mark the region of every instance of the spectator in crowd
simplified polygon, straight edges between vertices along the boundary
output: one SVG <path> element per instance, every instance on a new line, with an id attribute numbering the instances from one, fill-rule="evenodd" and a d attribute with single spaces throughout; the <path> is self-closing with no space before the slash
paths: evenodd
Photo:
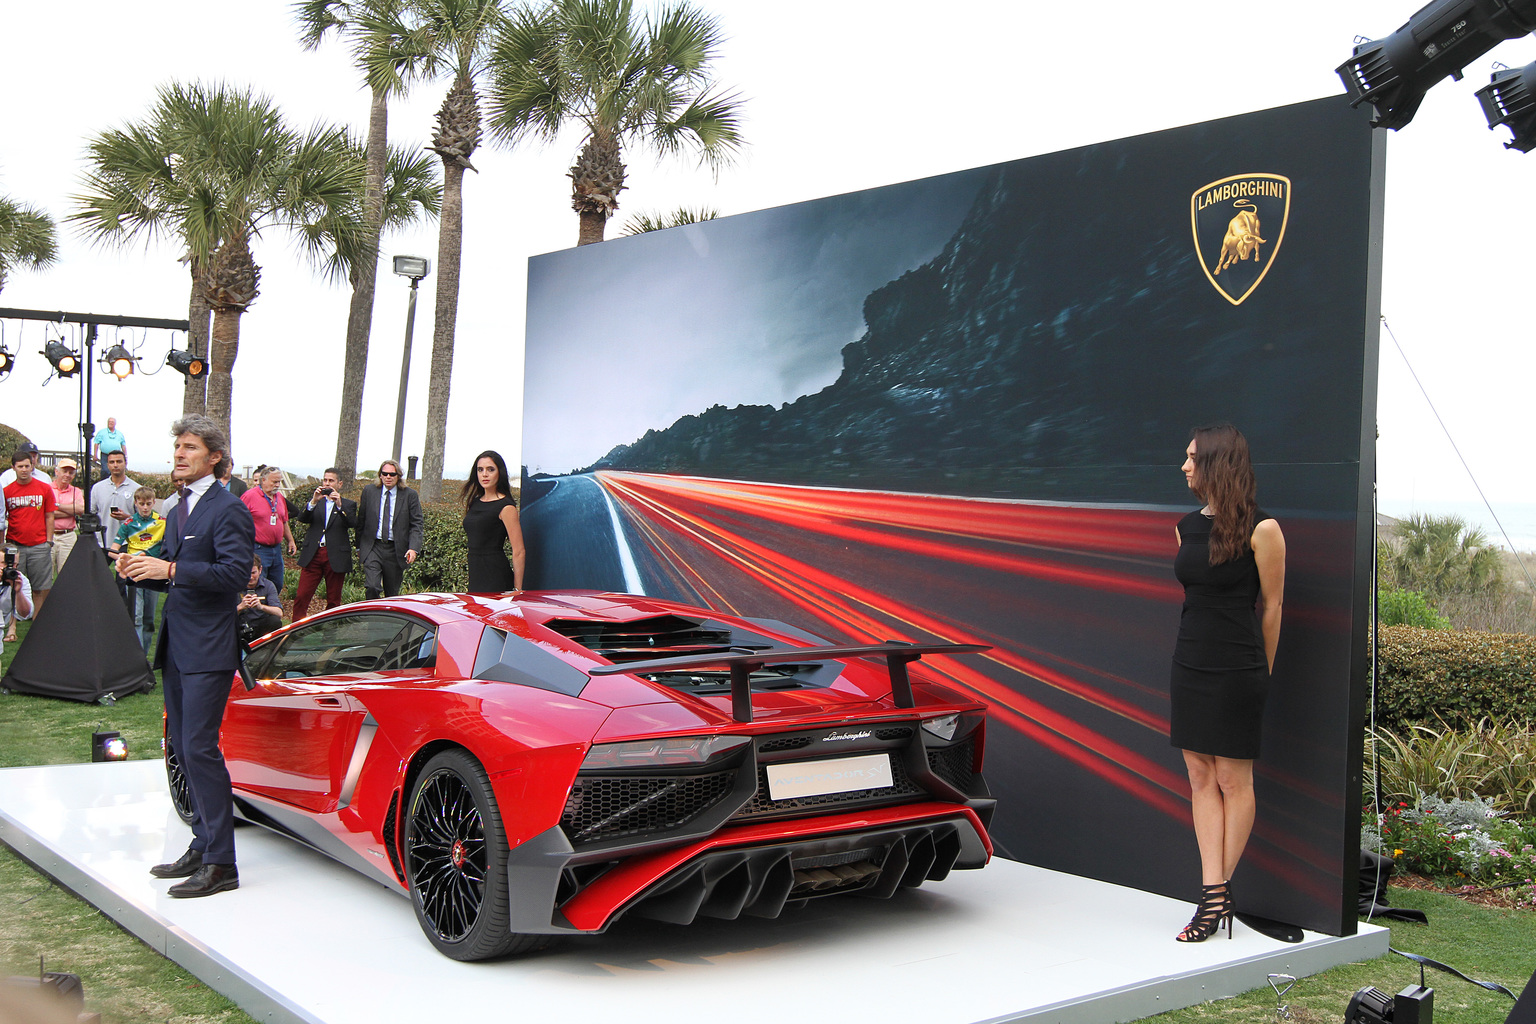
<path id="1" fill-rule="evenodd" d="M 121 453 L 126 465 L 126 441 L 124 435 L 117 431 L 115 417 L 108 417 L 106 426 L 98 430 L 93 439 L 93 458 L 97 459 L 103 473 L 109 472 L 107 457 L 113 453 Z"/>
<path id="2" fill-rule="evenodd" d="M 82 490 L 74 485 L 78 465 L 71 457 L 58 459 L 53 485 L 55 493 L 55 511 L 52 557 L 53 570 L 56 578 L 76 542 L 76 517 L 85 511 L 85 499 Z"/>
<path id="3" fill-rule="evenodd" d="M 31 457 L 33 465 L 33 476 L 51 482 L 51 476 L 41 464 L 39 450 L 36 444 L 30 441 L 24 441 L 17 450 L 26 453 Z M 0 474 L 0 490 L 17 480 L 14 468 L 6 468 Z"/>
<path id="4" fill-rule="evenodd" d="M 55 514 L 55 493 L 51 485 L 33 477 L 33 457 L 24 450 L 18 450 L 12 456 L 12 467 L 16 473 L 16 480 L 3 488 L 7 522 L 3 543 L 16 546 L 18 553 L 17 566 L 30 582 L 36 608 L 41 608 L 52 585 L 53 573 L 51 553 Z M 14 619 L 6 623 L 5 640 L 15 640 Z"/>
<path id="5" fill-rule="evenodd" d="M 129 518 L 133 502 L 133 496 L 140 485 L 126 475 L 126 458 L 120 452 L 107 456 L 107 477 L 93 485 L 90 495 L 90 504 L 100 523 L 98 542 L 102 550 L 107 550 L 110 542 L 110 536 L 114 536 L 118 526 Z"/>
<path id="6" fill-rule="evenodd" d="M 301 570 L 293 610 L 294 622 L 307 616 L 310 602 L 322 578 L 326 587 L 326 609 L 337 607 L 341 602 L 344 577 L 352 568 L 352 531 L 357 523 L 357 502 L 341 497 L 339 475 L 335 468 L 327 468 L 308 503 L 294 519 L 307 525 L 306 538 L 298 559 Z"/>
<path id="7" fill-rule="evenodd" d="M 155 511 L 156 494 L 152 488 L 143 485 L 134 492 L 134 515 L 122 524 L 110 549 L 113 554 L 142 554 L 157 558 L 162 557 L 166 520 Z M 126 599 L 129 611 L 138 630 L 144 652 L 148 655 L 154 630 L 155 612 L 158 605 L 158 592 L 154 589 L 126 584 Z"/>
<path id="8" fill-rule="evenodd" d="M 251 512 L 255 528 L 256 556 L 261 559 L 267 577 L 281 590 L 284 578 L 284 544 L 289 555 L 298 553 L 289 524 L 289 510 L 287 501 L 278 491 L 283 472 L 277 467 L 266 467 L 258 476 L 258 487 L 247 490 L 240 498 Z"/>
<path id="9" fill-rule="evenodd" d="M 262 561 L 259 557 L 253 557 L 251 572 L 246 588 L 237 601 L 241 643 L 249 643 L 281 627 L 281 601 L 278 590 L 269 579 L 265 578 Z"/>
<path id="10" fill-rule="evenodd" d="M 388 459 L 379 467 L 377 484 L 363 488 L 359 505 L 357 536 L 365 575 L 365 591 L 368 598 L 398 595 L 405 567 L 414 562 L 421 548 L 423 535 L 423 519 L 418 493 L 402 484 L 399 464 Z"/>
<path id="11" fill-rule="evenodd" d="M 15 566 L 6 565 L 0 571 L 0 615 L 8 623 L 18 619 L 26 620 L 32 618 L 34 610 L 30 581 Z M 14 626 L 6 640 L 15 641 Z M 4 650 L 4 643 L 0 641 L 0 655 Z"/>
<path id="12" fill-rule="evenodd" d="M 240 497 L 248 490 L 248 485 L 240 478 L 233 475 L 233 463 L 232 458 L 224 463 L 222 469 L 222 475 L 219 479 L 218 483 L 235 496 Z"/>

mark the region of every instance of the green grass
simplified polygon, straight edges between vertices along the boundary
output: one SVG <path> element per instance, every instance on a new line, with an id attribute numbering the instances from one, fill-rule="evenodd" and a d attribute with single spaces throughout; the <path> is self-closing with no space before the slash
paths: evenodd
<path id="1" fill-rule="evenodd" d="M 1393 906 L 1423 910 L 1429 918 L 1428 926 L 1390 921 L 1391 947 L 1441 961 L 1478 980 L 1499 983 L 1519 995 L 1536 967 L 1536 915 L 1529 911 L 1490 909 L 1447 894 L 1393 887 L 1388 895 Z M 1393 953 L 1381 959 L 1343 966 L 1298 981 L 1285 997 L 1295 1022 L 1342 1022 L 1351 995 L 1368 984 L 1391 995 L 1419 981 L 1419 966 Z M 1474 986 L 1451 975 L 1428 968 L 1424 983 L 1434 989 L 1434 1019 L 1455 1024 L 1503 1024 L 1515 1004 L 1508 997 Z M 1148 1019 L 1159 1024 L 1188 1024 L 1218 1021 L 1229 1024 L 1275 1024 L 1276 997 L 1267 987 L 1230 999 L 1208 1002 Z"/>
<path id="2" fill-rule="evenodd" d="M 32 974 L 39 954 L 47 955 L 50 968 L 81 974 L 90 1011 L 101 1012 L 108 1024 L 137 1024 L 172 1020 L 178 1023 L 254 1024 L 239 1008 L 119 928 L 114 923 L 0 846 L 0 974 Z M 1536 968 L 1536 913 L 1485 908 L 1444 894 L 1392 888 L 1393 905 L 1424 910 L 1430 919 L 1428 927 L 1392 922 L 1392 946 L 1446 962 L 1479 979 L 1498 982 L 1518 993 Z M 159 757 L 163 698 L 159 689 L 103 706 L 16 695 L 0 695 L 0 767 L 88 761 L 90 733 L 104 728 L 123 732 L 132 758 Z M 1390 994 L 1418 981 L 1418 966 L 1395 955 L 1301 979 L 1285 998 L 1299 1024 L 1342 1020 L 1351 994 L 1370 984 Z M 1457 1024 L 1503 1024 L 1513 1004 L 1508 999 L 1432 970 L 1426 980 L 1435 990 L 1436 1019 Z M 1210 1002 L 1148 1019 L 1165 1024 L 1221 1021 L 1236 1024 L 1273 1024 L 1276 999 L 1267 987 L 1232 999 Z M 1 668 L 20 645 L 7 645 Z"/>

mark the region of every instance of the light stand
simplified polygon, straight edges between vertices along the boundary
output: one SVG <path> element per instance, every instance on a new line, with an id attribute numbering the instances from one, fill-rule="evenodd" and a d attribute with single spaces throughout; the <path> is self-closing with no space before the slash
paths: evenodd
<path id="1" fill-rule="evenodd" d="M 396 275 L 411 278 L 397 408 L 397 412 L 391 458 L 398 463 L 401 456 L 414 323 L 419 282 L 431 272 L 430 260 L 422 257 L 404 256 L 394 256 L 393 261 L 393 270 Z"/>

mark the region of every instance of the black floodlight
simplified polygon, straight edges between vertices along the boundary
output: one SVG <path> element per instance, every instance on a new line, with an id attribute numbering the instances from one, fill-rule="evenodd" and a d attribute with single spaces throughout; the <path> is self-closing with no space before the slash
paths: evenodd
<path id="1" fill-rule="evenodd" d="M 135 359 L 126 347 L 120 344 L 116 344 L 109 348 L 102 357 L 102 363 L 119 381 L 134 373 Z"/>
<path id="2" fill-rule="evenodd" d="M 191 352 L 173 349 L 167 356 L 167 362 L 176 370 L 189 378 L 201 378 L 207 374 L 207 365 L 205 361 Z"/>
<path id="3" fill-rule="evenodd" d="M 80 369 L 80 360 L 78 356 L 60 341 L 48 341 L 42 353 L 52 366 L 59 377 L 63 378 L 72 376 L 78 373 Z"/>
<path id="4" fill-rule="evenodd" d="M 8 350 L 4 344 L 0 341 L 0 379 L 7 377 L 14 368 L 15 364 L 15 358 Z"/>
<path id="5" fill-rule="evenodd" d="M 1352 107 L 1368 101 L 1375 109 L 1372 125 L 1397 130 L 1410 123 L 1428 90 L 1446 76 L 1460 81 L 1464 67 L 1500 43 L 1536 31 L 1536 0 L 1434 0 L 1412 16 L 1407 23 L 1385 38 L 1355 44 L 1351 58 L 1336 69 L 1351 97 Z"/>
<path id="6" fill-rule="evenodd" d="M 127 759 L 128 753 L 126 742 L 122 738 L 120 733 L 116 731 L 92 732 L 92 762 L 122 761 Z"/>
<path id="7" fill-rule="evenodd" d="M 1508 125 L 1512 132 L 1512 139 L 1503 145 L 1526 153 L 1536 147 L 1536 61 L 1519 69 L 1503 69 L 1495 72 L 1489 84 L 1476 93 L 1491 130 L 1502 124 Z"/>

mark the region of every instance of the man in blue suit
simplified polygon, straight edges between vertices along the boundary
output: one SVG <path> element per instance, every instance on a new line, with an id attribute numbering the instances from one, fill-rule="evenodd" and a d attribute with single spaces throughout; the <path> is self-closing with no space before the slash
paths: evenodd
<path id="1" fill-rule="evenodd" d="M 250 574 L 254 548 L 253 518 L 240 500 L 215 482 L 230 450 L 224 431 L 209 417 L 194 414 L 176 422 L 173 479 L 178 485 L 178 499 L 167 524 L 163 558 L 124 554 L 117 562 L 118 573 L 135 583 L 168 591 L 154 666 L 162 670 L 169 737 L 185 774 L 194 811 L 193 838 L 188 850 L 176 861 L 151 868 L 156 877 L 187 879 L 168 890 L 172 897 L 200 897 L 238 888 L 233 831 L 233 807 L 230 780 L 218 743 L 224 709 L 239 663 L 237 603 Z"/>

